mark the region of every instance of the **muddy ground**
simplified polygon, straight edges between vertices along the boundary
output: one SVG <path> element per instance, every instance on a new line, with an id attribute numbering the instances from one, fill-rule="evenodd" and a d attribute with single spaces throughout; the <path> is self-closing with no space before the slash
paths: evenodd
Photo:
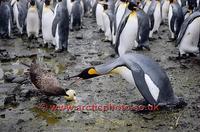
<path id="1" fill-rule="evenodd" d="M 173 110 L 165 110 L 141 113 L 134 111 L 119 111 L 121 110 L 101 112 L 103 111 L 76 111 L 78 110 L 66 111 L 58 110 L 54 111 L 38 107 L 43 103 L 48 106 L 53 103 L 58 105 L 62 104 L 74 106 L 92 104 L 99 104 L 104 105 L 110 103 L 118 105 L 123 104 L 132 106 L 134 100 L 142 99 L 142 97 L 136 88 L 135 88 L 119 76 L 104 76 L 92 79 L 68 86 L 72 82 L 64 80 L 65 76 L 76 74 L 88 66 L 101 64 L 109 60 L 113 59 L 112 55 L 114 51 L 110 44 L 102 41 L 104 34 L 97 32 L 96 24 L 94 18 L 84 18 L 84 26 L 80 31 L 70 32 L 69 41 L 69 53 L 54 53 L 53 49 L 42 48 L 42 39 L 29 41 L 26 36 L 21 37 L 13 35 L 14 39 L 0 39 L 0 48 L 5 57 L 1 57 L 0 72 L 0 78 L 3 73 L 7 75 L 0 82 L 0 132 L 13 131 L 88 131 L 164 131 L 200 131 L 200 81 L 200 60 L 196 57 L 191 58 L 184 60 L 178 61 L 173 58 L 177 56 L 178 51 L 174 46 L 174 42 L 168 42 L 168 29 L 166 25 L 162 25 L 160 29 L 160 38 L 155 35 L 156 40 L 150 42 L 151 51 L 144 51 L 136 52 L 149 56 L 158 62 L 166 71 L 172 83 L 176 95 L 184 98 L 188 105 L 184 108 Z M 55 73 L 63 86 L 75 90 L 77 94 L 77 102 L 68 102 L 62 97 L 50 98 L 51 102 L 46 102 L 37 91 L 27 78 L 27 67 L 19 63 L 20 61 L 30 65 L 32 58 L 36 55 L 39 63 L 45 68 Z"/>

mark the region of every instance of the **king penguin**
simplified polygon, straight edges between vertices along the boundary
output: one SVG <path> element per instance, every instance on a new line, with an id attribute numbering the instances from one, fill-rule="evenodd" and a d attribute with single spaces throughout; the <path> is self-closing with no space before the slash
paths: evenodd
<path id="1" fill-rule="evenodd" d="M 153 33 L 158 32 L 159 32 L 159 28 L 162 21 L 161 9 L 161 5 L 160 0 L 152 0 L 151 5 L 150 5 L 148 10 L 147 13 L 149 17 L 150 21 L 150 29 L 149 38 L 152 38 L 153 37 Z M 159 33 L 158 34 L 159 36 Z"/>
<path id="2" fill-rule="evenodd" d="M 23 32 L 25 28 L 26 19 L 28 6 L 28 2 L 25 0 L 17 0 L 14 2 L 13 9 L 14 17 L 18 30 L 20 33 L 21 34 L 23 34 Z"/>
<path id="3" fill-rule="evenodd" d="M 177 39 L 176 46 L 179 46 L 179 55 L 181 56 L 188 53 L 200 53 L 200 21 L 200 11 L 196 11 L 190 15 L 183 23 L 181 28 L 180 31 L 179 35 Z"/>
<path id="4" fill-rule="evenodd" d="M 68 49 L 68 43 L 69 27 L 69 16 L 67 8 L 66 8 L 62 2 L 62 0 L 58 0 L 58 3 L 56 4 L 54 16 L 52 27 L 52 32 L 53 36 L 55 39 L 56 48 L 56 52 L 61 52 L 65 50 L 67 51 Z"/>
<path id="5" fill-rule="evenodd" d="M 95 10 L 96 14 L 95 17 L 96 15 L 96 20 L 99 31 L 102 32 L 104 31 L 103 19 L 103 15 L 102 17 L 104 9 L 102 4 L 98 3 L 104 0 L 99 0 L 97 3 L 96 8 L 96 12 Z"/>
<path id="6" fill-rule="evenodd" d="M 12 22 L 11 10 L 8 3 L 7 4 L 6 0 L 2 0 L 1 2 L 0 0 L 0 37 L 2 38 L 6 37 L 6 38 L 10 37 L 11 33 L 11 20 Z"/>
<path id="7" fill-rule="evenodd" d="M 82 21 L 84 14 L 84 10 L 81 0 L 75 0 L 73 3 L 71 11 L 70 19 L 71 19 L 70 23 L 71 21 L 70 26 L 71 30 L 80 30 L 82 26 L 82 22 L 83 20 Z"/>
<path id="8" fill-rule="evenodd" d="M 145 13 L 147 13 L 149 8 L 151 4 L 151 0 L 145 0 L 143 5 L 143 9 Z"/>
<path id="9" fill-rule="evenodd" d="M 139 91 L 144 98 L 147 103 L 148 104 L 164 106 L 173 107 L 180 106 L 178 107 L 185 105 L 183 99 L 181 99 L 175 95 L 168 77 L 164 70 L 154 61 L 151 59 L 145 56 L 140 54 L 129 53 L 121 56 L 105 64 L 99 65 L 92 67 L 90 67 L 84 70 L 79 74 L 75 76 L 69 77 L 69 79 L 75 78 L 81 80 L 88 79 L 103 75 L 112 74 L 118 74 L 125 78 L 128 82 L 137 87 Z"/>
<path id="10" fill-rule="evenodd" d="M 40 26 L 40 22 L 39 17 L 38 10 L 36 6 L 36 2 L 35 0 L 31 0 L 30 2 L 30 6 L 28 10 L 27 16 L 26 20 L 27 18 L 27 23 L 26 28 L 28 37 L 30 37 L 32 35 L 34 35 L 32 36 L 38 38 Z"/>
<path id="11" fill-rule="evenodd" d="M 168 17 L 169 8 L 170 2 L 169 0 L 162 0 L 161 5 L 162 19 L 163 22 L 167 21 Z"/>
<path id="12" fill-rule="evenodd" d="M 55 43 L 52 33 L 52 25 L 54 17 L 54 11 L 51 9 L 50 4 L 50 0 L 45 0 L 45 3 L 43 4 L 42 17 L 42 28 L 43 40 L 44 44 L 46 44 L 50 43 L 55 45 Z"/>
<path id="13" fill-rule="evenodd" d="M 174 40 L 176 39 L 178 35 L 182 24 L 184 20 L 184 17 L 183 12 L 181 7 L 176 0 L 170 0 L 169 12 L 168 17 L 168 21 L 169 29 L 171 34 L 171 38 L 169 39 Z"/>
<path id="14" fill-rule="evenodd" d="M 110 4 L 112 3 L 107 2 L 101 3 L 103 5 L 104 11 L 102 17 L 103 15 L 103 21 L 105 32 L 104 31 L 105 37 L 104 41 L 107 42 L 111 42 L 112 40 L 112 30 L 113 30 L 112 28 L 114 20 L 114 14 L 111 8 L 110 7 L 111 5 Z"/>
<path id="15" fill-rule="evenodd" d="M 145 12 L 144 12 L 138 8 L 136 4 L 133 2 L 129 2 L 127 11 L 123 17 L 118 29 L 116 37 L 116 41 L 115 48 L 116 53 L 120 55 L 120 56 L 126 53 L 126 52 L 130 50 L 134 47 L 136 49 L 142 49 L 143 47 L 149 50 L 150 50 L 148 43 L 149 29 L 149 24 L 148 17 Z"/>

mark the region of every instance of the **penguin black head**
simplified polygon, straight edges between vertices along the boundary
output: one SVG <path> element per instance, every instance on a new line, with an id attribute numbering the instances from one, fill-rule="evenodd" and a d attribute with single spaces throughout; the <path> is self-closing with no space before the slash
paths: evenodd
<path id="1" fill-rule="evenodd" d="M 133 11 L 137 9 L 137 6 L 135 2 L 129 2 L 128 7 L 129 10 Z"/>
<path id="2" fill-rule="evenodd" d="M 62 2 L 62 0 L 58 0 L 58 2 Z"/>
<path id="3" fill-rule="evenodd" d="M 129 0 L 119 0 L 122 2 L 129 2 Z"/>
<path id="4" fill-rule="evenodd" d="M 99 76 L 99 75 L 95 69 L 94 67 L 89 67 L 91 68 L 88 68 L 84 70 L 79 74 L 78 75 L 67 78 L 68 79 L 75 78 L 84 79 L 88 79 L 93 78 Z"/>
<path id="5" fill-rule="evenodd" d="M 30 3 L 31 6 L 35 6 L 35 0 L 31 0 Z"/>
<path id="6" fill-rule="evenodd" d="M 108 8 L 108 5 L 107 4 L 103 4 L 104 11 L 105 10 L 109 9 Z"/>
<path id="7" fill-rule="evenodd" d="M 45 0 L 45 4 L 46 6 L 50 5 L 50 0 Z"/>

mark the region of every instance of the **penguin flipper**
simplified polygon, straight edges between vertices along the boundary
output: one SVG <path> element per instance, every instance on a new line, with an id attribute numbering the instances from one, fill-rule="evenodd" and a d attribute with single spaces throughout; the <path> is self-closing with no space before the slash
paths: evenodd
<path id="1" fill-rule="evenodd" d="M 148 10 L 147 13 L 149 17 L 150 23 L 150 30 L 152 30 L 154 26 L 154 13 L 156 6 L 156 2 L 154 1 L 152 1 Z"/>
<path id="2" fill-rule="evenodd" d="M 198 17 L 200 17 L 200 12 L 194 12 L 194 13 L 189 16 L 189 17 L 185 19 L 182 25 L 178 36 L 177 41 L 175 46 L 177 47 L 180 43 L 186 31 L 189 24 L 193 22 L 193 20 L 197 18 Z"/>
<path id="3" fill-rule="evenodd" d="M 53 21 L 52 26 L 52 33 L 53 37 L 55 37 L 57 26 L 59 21 L 59 17 L 57 16 L 56 16 Z"/>
<path id="4" fill-rule="evenodd" d="M 119 54 L 118 52 L 118 48 L 120 43 L 120 36 L 126 24 L 129 17 L 129 15 L 122 21 L 121 21 L 117 30 L 116 38 L 115 49 L 116 53 Z"/>
<path id="5" fill-rule="evenodd" d="M 132 72 L 132 73 L 136 86 L 140 92 L 143 97 L 144 97 L 147 102 L 148 100 L 148 103 L 153 104 L 157 104 L 157 103 L 151 94 L 145 80 L 145 74 L 141 67 L 136 63 L 132 61 L 130 62 L 131 61 L 127 62 L 127 65 Z"/>

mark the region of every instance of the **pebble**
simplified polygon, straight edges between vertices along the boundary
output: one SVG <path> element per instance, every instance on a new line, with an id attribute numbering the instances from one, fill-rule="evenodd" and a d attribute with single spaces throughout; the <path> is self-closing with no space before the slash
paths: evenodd
<path id="1" fill-rule="evenodd" d="M 16 105 L 17 104 L 15 95 L 10 95 L 6 97 L 4 101 L 4 105 Z"/>
<path id="2" fill-rule="evenodd" d="M 12 80 L 13 80 L 17 77 L 15 76 L 9 72 L 5 72 L 4 75 L 4 80 L 7 82 L 12 82 Z"/>
<path id="3" fill-rule="evenodd" d="M 17 77 L 13 79 L 12 82 L 13 83 L 17 83 L 21 84 L 27 79 L 23 77 Z"/>

